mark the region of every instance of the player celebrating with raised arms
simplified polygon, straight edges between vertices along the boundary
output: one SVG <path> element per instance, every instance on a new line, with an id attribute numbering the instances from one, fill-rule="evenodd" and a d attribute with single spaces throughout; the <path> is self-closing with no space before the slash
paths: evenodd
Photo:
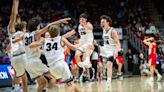
<path id="1" fill-rule="evenodd" d="M 78 88 L 77 87 L 73 82 L 73 77 L 66 62 L 64 60 L 64 46 L 67 46 L 73 50 L 76 50 L 76 46 L 71 44 L 67 39 L 61 36 L 60 35 L 60 30 L 59 26 L 55 25 L 53 25 L 49 27 L 48 31 L 50 34 L 50 38 L 40 39 L 42 40 L 36 41 L 36 42 L 29 45 L 30 48 L 35 48 L 39 46 L 43 45 L 43 53 L 45 54 L 50 71 L 57 80 L 59 75 L 60 76 L 61 76 L 63 81 L 64 81 L 68 84 L 69 88 L 69 91 L 67 92 L 79 92 Z M 51 84 L 50 82 L 51 87 L 49 88 L 52 88 L 52 84 L 54 80 L 52 80 Z"/>
<path id="2" fill-rule="evenodd" d="M 45 33 L 50 26 L 54 24 L 58 24 L 68 22 L 66 21 L 71 19 L 69 18 L 61 19 L 57 21 L 51 23 L 46 26 L 45 28 L 41 29 L 40 28 L 40 20 L 36 18 L 33 18 L 28 21 L 28 29 L 27 27 L 28 31 L 25 34 L 21 35 L 20 36 L 15 38 L 13 41 L 13 43 L 17 42 L 21 40 L 25 41 L 24 42 L 25 47 L 28 61 L 26 67 L 27 72 L 29 73 L 31 78 L 34 79 L 36 79 L 38 84 L 37 91 L 38 92 L 43 92 L 41 91 L 45 88 L 47 80 L 45 79 L 47 78 L 52 79 L 52 75 L 49 72 L 49 70 L 47 66 L 43 64 L 41 60 L 40 61 L 41 50 L 40 52 L 40 47 L 34 48 L 29 48 L 29 45 L 38 40 L 39 40 L 40 36 Z M 45 75 L 46 77 L 46 78 L 44 77 Z"/>
<path id="3" fill-rule="evenodd" d="M 117 32 L 112 26 L 111 28 L 112 21 L 110 17 L 106 15 L 102 15 L 100 18 L 101 22 L 101 26 L 103 30 L 103 34 L 104 46 L 102 47 L 100 47 L 100 55 L 103 55 L 103 57 L 107 58 L 107 83 L 110 83 L 111 81 L 112 76 L 113 62 L 114 60 L 117 56 L 119 51 L 121 51 L 120 41 L 119 40 Z"/>
<path id="4" fill-rule="evenodd" d="M 80 35 L 79 44 L 79 48 L 76 50 L 75 55 L 75 59 L 77 63 L 80 67 L 90 68 L 90 66 L 91 68 L 90 57 L 92 53 L 94 48 L 93 43 L 94 36 L 93 35 L 93 27 L 91 23 L 89 22 L 87 22 L 88 17 L 86 13 L 82 13 L 79 18 L 80 18 L 80 23 L 77 28 L 65 34 L 64 37 L 66 37 L 66 38 L 71 36 L 76 33 L 78 33 Z M 83 62 L 79 62 L 81 61 L 81 57 L 79 56 L 83 56 Z"/>

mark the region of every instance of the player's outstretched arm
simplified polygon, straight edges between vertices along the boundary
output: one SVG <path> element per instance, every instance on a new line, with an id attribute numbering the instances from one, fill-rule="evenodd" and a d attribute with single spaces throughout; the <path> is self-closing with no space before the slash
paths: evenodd
<path id="1" fill-rule="evenodd" d="M 77 46 L 72 44 L 64 37 L 62 37 L 62 41 L 64 44 L 65 45 L 69 48 L 75 51 L 77 48 Z"/>
<path id="2" fill-rule="evenodd" d="M 68 38 L 76 33 L 74 29 L 70 31 L 63 35 L 63 37 Z"/>
<path id="3" fill-rule="evenodd" d="M 28 45 L 30 49 L 31 48 L 35 48 L 42 45 L 44 42 L 44 38 L 42 38 L 34 42 L 32 42 L 32 43 Z"/>
<path id="4" fill-rule="evenodd" d="M 20 35 L 14 39 L 13 38 L 12 43 L 15 43 L 20 41 L 23 40 L 24 36 L 24 34 L 22 34 Z"/>
<path id="5" fill-rule="evenodd" d="M 47 33 L 48 28 L 52 25 L 57 25 L 63 23 L 68 23 L 68 20 L 71 20 L 71 18 L 62 18 L 64 19 L 60 19 L 54 22 L 50 23 L 45 27 L 42 29 L 36 31 L 36 35 L 40 35 L 39 36 L 45 33 L 46 31 Z"/>
<path id="6" fill-rule="evenodd" d="M 13 2 L 11 14 L 9 23 L 7 29 L 8 27 L 8 33 L 11 34 L 15 32 L 15 28 L 16 18 L 18 13 L 19 1 L 20 0 L 13 0 Z"/>

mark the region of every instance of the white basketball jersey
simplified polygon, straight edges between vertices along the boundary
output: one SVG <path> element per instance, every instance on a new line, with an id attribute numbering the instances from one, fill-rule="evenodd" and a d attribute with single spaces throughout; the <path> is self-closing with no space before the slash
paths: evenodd
<path id="1" fill-rule="evenodd" d="M 55 62 L 63 59 L 64 61 L 64 48 L 61 44 L 61 36 L 58 36 L 54 38 L 45 38 L 43 49 L 45 56 L 47 60 L 49 66 L 53 65 Z"/>
<path id="2" fill-rule="evenodd" d="M 108 32 L 107 33 L 104 29 L 103 32 L 103 34 L 104 46 L 100 47 L 100 53 L 101 51 L 100 55 L 104 57 L 109 57 L 114 55 L 115 49 L 115 43 L 112 37 L 112 32 L 113 28 L 110 28 Z"/>
<path id="3" fill-rule="evenodd" d="M 78 26 L 78 31 L 80 35 L 80 44 L 83 44 L 81 45 L 88 43 L 93 43 L 93 40 L 94 38 L 92 30 L 88 30 L 88 29 L 81 25 Z"/>
<path id="4" fill-rule="evenodd" d="M 33 42 L 35 42 L 35 31 L 32 32 L 26 32 L 24 36 L 24 40 L 25 50 L 28 58 L 39 58 L 41 54 L 40 49 L 40 47 L 32 48 L 30 48 L 27 46 Z"/>
<path id="5" fill-rule="evenodd" d="M 12 43 L 13 39 L 14 39 L 20 35 L 24 34 L 24 32 L 20 31 L 15 32 L 14 34 L 10 35 L 11 47 L 10 53 L 12 58 L 12 55 L 21 54 L 19 53 L 25 52 L 25 47 L 23 43 L 23 40 L 20 41 L 15 43 Z"/>
<path id="6" fill-rule="evenodd" d="M 111 27 L 107 33 L 104 29 L 103 32 L 103 34 L 104 46 L 105 47 L 109 49 L 114 50 L 115 48 L 115 43 L 112 37 L 112 32 L 113 28 Z"/>

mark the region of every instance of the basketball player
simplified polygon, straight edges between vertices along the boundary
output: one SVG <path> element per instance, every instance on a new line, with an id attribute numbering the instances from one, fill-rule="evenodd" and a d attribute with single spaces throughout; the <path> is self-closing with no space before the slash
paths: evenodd
<path id="1" fill-rule="evenodd" d="M 162 78 L 162 76 L 161 76 L 156 68 L 156 57 L 157 59 L 156 50 L 157 46 L 155 42 L 155 39 L 152 37 L 148 38 L 143 40 L 145 41 L 143 41 L 145 45 L 146 44 L 147 45 L 149 49 L 148 52 L 149 56 L 148 57 L 148 61 L 150 68 L 151 75 L 150 76 L 150 80 L 151 82 L 154 81 L 154 71 L 157 75 L 157 81 L 160 81 Z"/>
<path id="2" fill-rule="evenodd" d="M 22 81 L 22 86 L 23 92 L 28 92 L 27 83 L 27 77 L 25 73 L 26 59 L 25 51 L 24 46 L 22 41 L 20 41 L 16 43 L 12 43 L 12 40 L 16 37 L 17 37 L 22 34 L 26 31 L 26 22 L 18 21 L 16 21 L 20 18 L 17 17 L 18 13 L 19 0 L 13 0 L 13 4 L 11 14 L 10 21 L 8 25 L 8 32 L 10 40 L 10 45 L 9 43 L 7 50 L 8 48 L 8 54 L 10 58 L 11 64 L 13 66 L 15 73 L 15 75 L 13 79 L 13 88 L 11 92 L 16 92 L 14 91 L 19 92 L 20 90 L 20 84 L 19 86 L 21 79 Z"/>
<path id="3" fill-rule="evenodd" d="M 35 47 L 43 45 L 43 51 L 45 54 L 48 64 L 50 71 L 55 77 L 56 78 L 58 79 L 58 75 L 61 75 L 62 76 L 62 80 L 66 82 L 68 84 L 69 88 L 68 92 L 79 92 L 79 91 L 76 87 L 76 86 L 73 82 L 72 74 L 71 73 L 69 69 L 68 65 L 64 60 L 64 50 L 65 50 L 64 46 L 69 46 L 67 47 L 73 49 L 71 50 L 76 50 L 76 46 L 71 44 L 72 43 L 69 43 L 67 39 L 61 36 L 60 35 L 60 27 L 56 25 L 51 25 L 53 26 L 50 26 L 48 30 L 50 34 L 50 38 L 40 39 L 42 40 L 38 41 L 37 42 L 30 45 L 28 46 L 31 48 L 37 48 Z"/>
<path id="4" fill-rule="evenodd" d="M 40 58 L 43 64 L 47 65 L 47 61 L 43 52 L 42 47 L 41 45 L 40 51 L 41 49 L 41 54 Z M 46 32 L 44 35 L 45 38 L 50 38 L 50 36 L 49 32 Z"/>
<path id="5" fill-rule="evenodd" d="M 68 20 L 70 20 L 70 18 L 61 19 L 57 21 L 51 23 L 46 26 L 45 28 L 41 29 L 40 28 L 39 23 L 40 25 L 40 20 L 36 18 L 33 18 L 29 20 L 28 25 L 28 30 L 30 30 L 23 35 L 18 36 L 20 37 L 15 38 L 13 42 L 18 42 L 16 41 L 22 40 L 24 41 L 25 49 L 26 49 L 27 59 L 29 60 L 26 67 L 27 71 L 30 75 L 30 76 L 32 79 L 36 79 L 38 84 L 37 91 L 38 92 L 42 92 L 42 91 L 46 85 L 46 80 L 44 76 L 49 79 L 49 80 L 53 78 L 51 74 L 50 75 L 49 70 L 47 66 L 43 64 L 41 60 L 40 61 L 41 50 L 40 52 L 40 47 L 34 48 L 29 48 L 28 44 L 29 45 L 32 44 L 34 41 L 39 40 L 40 36 L 46 32 L 49 26 L 54 25 L 52 24 L 57 24 L 64 23 Z"/>
<path id="6" fill-rule="evenodd" d="M 112 26 L 111 28 L 112 21 L 110 17 L 106 15 L 102 15 L 100 18 L 101 22 L 101 26 L 103 30 L 103 34 L 104 46 L 102 47 L 100 47 L 100 55 L 104 54 L 103 55 L 105 56 L 102 56 L 107 58 L 106 62 L 107 60 L 107 83 L 110 83 L 111 81 L 112 75 L 112 71 L 114 58 L 116 58 L 119 51 L 121 50 L 120 45 L 120 44 L 117 32 Z"/>
<path id="7" fill-rule="evenodd" d="M 79 68 L 75 59 L 75 51 L 71 50 L 71 64 L 72 74 L 74 77 L 75 82 L 76 82 L 80 81 L 78 80 L 79 76 Z M 77 37 L 75 37 L 73 44 L 75 45 L 79 44 L 79 38 Z"/>
<path id="8" fill-rule="evenodd" d="M 87 22 L 87 18 L 88 18 L 87 14 L 83 13 L 82 13 L 79 18 L 80 18 L 80 23 L 76 29 L 69 32 L 64 35 L 66 38 L 71 36 L 76 33 L 79 33 L 80 37 L 79 43 L 80 47 L 76 50 L 75 55 L 75 59 L 77 63 L 80 67 L 90 68 L 91 67 L 90 58 L 91 55 L 94 48 L 93 43 L 94 36 L 93 35 L 93 27 L 91 23 L 89 22 Z M 80 56 L 83 55 L 83 62 L 80 62 L 81 60 Z"/>
<path id="9" fill-rule="evenodd" d="M 44 37 L 46 38 L 50 38 L 50 36 L 49 32 L 46 32 Z"/>

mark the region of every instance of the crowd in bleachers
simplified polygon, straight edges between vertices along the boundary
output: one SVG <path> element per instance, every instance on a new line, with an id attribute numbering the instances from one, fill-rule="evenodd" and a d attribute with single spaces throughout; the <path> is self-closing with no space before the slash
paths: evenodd
<path id="1" fill-rule="evenodd" d="M 158 42 L 160 39 L 158 30 L 152 22 L 148 12 L 146 10 L 142 1 L 143 0 L 99 0 L 101 1 L 89 0 L 60 0 L 22 0 L 20 2 L 19 11 L 19 15 L 20 15 L 22 20 L 29 21 L 27 20 L 33 17 L 37 17 L 41 19 L 42 20 L 41 27 L 43 27 L 48 23 L 64 17 L 71 17 L 73 21 L 72 20 L 70 26 L 66 26 L 67 25 L 62 25 L 63 33 L 67 32 L 70 28 L 77 24 L 78 24 L 78 17 L 80 13 L 85 12 L 90 16 L 89 19 L 93 25 L 95 29 L 100 29 L 99 21 L 100 23 L 99 17 L 103 14 L 105 14 L 110 15 L 113 21 L 113 25 L 112 26 L 117 28 L 118 27 L 125 28 L 129 27 L 131 31 L 133 31 L 142 40 L 147 36 L 153 35 L 156 39 Z M 0 63 L 9 61 L 8 57 L 6 56 L 5 49 L 7 45 L 9 42 L 7 32 L 7 27 L 10 17 L 11 6 L 12 4 L 11 0 L 2 0 L 0 4 L 0 56 Z M 159 53 L 162 58 L 164 54 L 163 49 L 159 47 L 158 52 Z"/>

